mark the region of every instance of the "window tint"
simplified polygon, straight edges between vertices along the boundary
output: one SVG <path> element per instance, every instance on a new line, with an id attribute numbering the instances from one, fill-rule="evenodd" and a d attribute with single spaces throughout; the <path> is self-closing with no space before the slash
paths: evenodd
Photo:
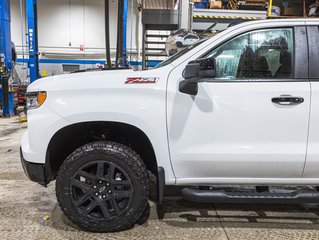
<path id="1" fill-rule="evenodd" d="M 204 58 L 214 57 L 216 60 L 216 78 L 219 79 L 231 80 L 250 79 L 288 79 L 293 77 L 293 30 L 289 28 L 283 29 L 273 29 L 256 31 L 244 34 L 232 39 L 205 55 Z"/>

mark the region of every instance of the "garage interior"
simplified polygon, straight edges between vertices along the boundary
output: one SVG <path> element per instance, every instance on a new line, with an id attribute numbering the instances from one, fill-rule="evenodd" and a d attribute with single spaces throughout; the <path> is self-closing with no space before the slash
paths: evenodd
<path id="1" fill-rule="evenodd" d="M 0 0 L 0 164 L 0 227 L 1 239 L 174 239 L 319 239 L 319 204 L 278 205 L 268 204 L 201 204 L 189 202 L 180 198 L 180 188 L 166 188 L 164 204 L 159 208 L 151 198 L 145 212 L 134 227 L 126 231 L 106 234 L 85 232 L 79 229 L 66 218 L 58 206 L 55 196 L 54 182 L 46 188 L 41 188 L 35 183 L 29 181 L 23 172 L 19 154 L 21 136 L 27 127 L 26 100 L 26 91 L 29 84 L 46 77 L 77 72 L 132 68 L 140 70 L 151 69 L 170 56 L 201 39 L 213 37 L 230 26 L 243 22 L 258 20 L 282 18 L 315 18 L 319 16 L 319 1 L 311 0 L 264 0 L 246 1 L 228 0 L 222 1 L 194 0 L 15 0 Z"/>

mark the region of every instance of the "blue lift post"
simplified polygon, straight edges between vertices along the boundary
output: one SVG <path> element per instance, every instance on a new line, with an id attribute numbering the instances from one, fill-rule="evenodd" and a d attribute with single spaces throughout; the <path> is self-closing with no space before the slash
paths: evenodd
<path id="1" fill-rule="evenodd" d="M 128 9 L 128 0 L 124 0 L 123 13 L 123 50 L 122 55 L 123 61 L 123 65 L 127 67 L 128 66 L 127 53 L 127 27 Z"/>
<path id="2" fill-rule="evenodd" d="M 10 0 L 0 0 L 0 53 L 1 57 L 0 64 L 0 77 L 2 85 L 2 88 L 0 92 L 0 99 L 2 100 L 3 108 L 3 117 L 9 117 L 15 115 L 14 99 L 14 95 L 12 90 L 9 84 L 9 80 L 12 73 L 13 64 L 12 61 L 12 52 L 11 33 L 10 24 L 11 20 L 10 11 Z"/>
<path id="3" fill-rule="evenodd" d="M 39 78 L 40 78 L 39 71 L 39 62 L 38 41 L 38 37 L 37 16 L 37 0 L 26 0 L 26 11 L 28 22 L 28 40 L 29 56 L 29 60 L 28 65 L 30 73 L 30 84 Z"/>

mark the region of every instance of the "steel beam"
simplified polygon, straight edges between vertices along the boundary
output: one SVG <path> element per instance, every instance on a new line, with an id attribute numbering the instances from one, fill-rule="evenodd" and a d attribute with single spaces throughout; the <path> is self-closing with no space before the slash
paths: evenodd
<path id="1" fill-rule="evenodd" d="M 184 29 L 191 30 L 190 26 L 191 18 L 191 13 L 190 8 L 192 8 L 192 4 L 188 1 L 180 1 L 179 4 L 179 29 Z"/>

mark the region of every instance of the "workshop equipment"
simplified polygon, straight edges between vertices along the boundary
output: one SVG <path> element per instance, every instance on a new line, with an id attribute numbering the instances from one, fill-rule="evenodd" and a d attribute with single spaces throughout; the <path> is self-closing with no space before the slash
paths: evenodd
<path id="1" fill-rule="evenodd" d="M 12 76 L 12 71 L 14 66 L 12 56 L 12 47 L 11 36 L 10 23 L 11 19 L 10 12 L 10 0 L 0 0 L 0 60 L 0 78 L 1 82 L 0 99 L 2 103 L 3 117 L 9 117 L 15 115 L 14 98 L 13 90 L 9 83 L 10 79 Z"/>

